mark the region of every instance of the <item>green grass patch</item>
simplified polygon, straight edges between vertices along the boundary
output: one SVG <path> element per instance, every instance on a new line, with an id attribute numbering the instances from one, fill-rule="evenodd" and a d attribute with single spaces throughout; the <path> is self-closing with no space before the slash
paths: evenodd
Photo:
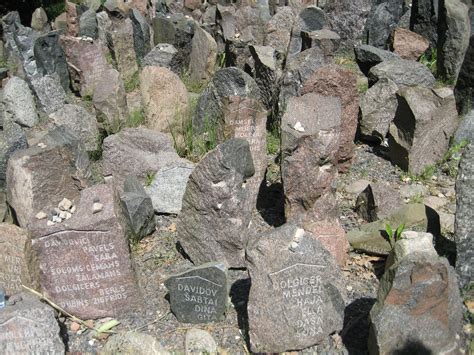
<path id="1" fill-rule="evenodd" d="M 140 82 L 139 73 L 137 70 L 129 79 L 124 82 L 124 87 L 126 92 L 129 93 L 134 91 L 139 88 Z"/>
<path id="2" fill-rule="evenodd" d="M 134 111 L 130 113 L 128 120 L 126 124 L 127 127 L 135 128 L 140 126 L 144 124 L 145 122 L 145 116 L 143 108 L 135 110 Z"/>
<path id="3" fill-rule="evenodd" d="M 273 124 L 267 132 L 267 154 L 271 155 L 275 155 L 280 153 L 281 142 L 281 138 L 279 126 L 278 124 Z"/>
<path id="4" fill-rule="evenodd" d="M 202 93 L 207 85 L 207 81 L 198 81 L 192 80 L 189 72 L 188 71 L 184 71 L 181 76 L 181 79 L 186 88 L 188 92 L 195 93 L 199 94 Z"/>
<path id="5" fill-rule="evenodd" d="M 432 48 L 429 54 L 425 53 L 420 57 L 419 62 L 425 65 L 433 74 L 434 75 L 436 75 L 437 71 L 437 52 L 436 48 Z"/>

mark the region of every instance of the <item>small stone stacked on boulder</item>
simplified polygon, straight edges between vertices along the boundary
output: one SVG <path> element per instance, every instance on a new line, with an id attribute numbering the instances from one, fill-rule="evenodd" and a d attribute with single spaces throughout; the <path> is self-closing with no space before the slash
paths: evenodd
<path id="1" fill-rule="evenodd" d="M 228 301 L 228 292 L 227 269 L 223 263 L 211 262 L 202 265 L 172 276 L 164 282 L 170 294 L 171 309 L 179 321 L 185 323 L 205 323 L 218 321 L 222 321 L 225 317 Z"/>
<path id="2" fill-rule="evenodd" d="M 344 319 L 345 299 L 345 288 L 342 275 L 333 257 L 314 236 L 295 226 L 288 224 L 260 235 L 255 235 L 250 239 L 247 249 L 247 266 L 251 278 L 252 286 L 250 290 L 248 309 L 250 343 L 252 352 L 280 352 L 303 349 L 319 343 L 329 335 L 342 329 Z"/>

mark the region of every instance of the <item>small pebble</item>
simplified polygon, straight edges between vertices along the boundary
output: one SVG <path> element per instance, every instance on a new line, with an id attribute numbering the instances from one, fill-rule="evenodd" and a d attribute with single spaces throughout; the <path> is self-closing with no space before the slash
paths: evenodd
<path id="1" fill-rule="evenodd" d="M 47 147 L 48 146 L 44 143 L 41 142 L 37 144 L 37 146 L 43 149 Z"/>
<path id="2" fill-rule="evenodd" d="M 47 226 L 53 226 L 55 223 L 52 221 L 48 220 L 47 222 Z"/>
<path id="3" fill-rule="evenodd" d="M 62 219 L 58 216 L 53 216 L 52 221 L 55 223 L 61 223 L 62 221 Z"/>
<path id="4" fill-rule="evenodd" d="M 75 213 L 76 209 L 76 206 L 75 205 L 71 207 L 70 212 L 70 213 L 74 214 L 72 213 Z"/>
<path id="5" fill-rule="evenodd" d="M 291 245 L 291 249 L 296 249 L 298 247 L 298 243 L 296 242 L 292 242 Z"/>
<path id="6" fill-rule="evenodd" d="M 47 216 L 47 214 L 45 212 L 41 211 L 38 213 L 37 213 L 35 217 L 39 220 L 45 219 Z"/>
<path id="7" fill-rule="evenodd" d="M 347 291 L 349 291 L 349 292 L 353 290 L 353 287 L 349 285 L 349 286 L 346 287 Z"/>
<path id="8" fill-rule="evenodd" d="M 100 203 L 96 202 L 93 205 L 92 210 L 93 214 L 97 213 L 101 211 L 102 211 L 103 207 L 104 206 Z"/>
<path id="9" fill-rule="evenodd" d="M 64 210 L 62 211 L 68 210 L 72 207 L 72 203 L 69 199 L 65 198 L 63 198 L 63 199 L 58 205 L 59 209 Z"/>
<path id="10" fill-rule="evenodd" d="M 64 211 L 61 211 L 59 214 L 59 218 L 64 219 L 66 219 L 67 215 L 68 212 Z"/>
<path id="11" fill-rule="evenodd" d="M 72 216 L 72 214 L 71 213 L 66 211 L 65 214 L 65 219 L 67 220 L 71 218 Z"/>

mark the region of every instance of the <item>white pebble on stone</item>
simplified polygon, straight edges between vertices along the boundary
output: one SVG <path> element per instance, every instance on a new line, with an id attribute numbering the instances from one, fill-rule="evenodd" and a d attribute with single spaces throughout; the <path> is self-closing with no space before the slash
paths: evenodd
<path id="1" fill-rule="evenodd" d="M 53 226 L 55 223 L 52 221 L 48 220 L 47 222 L 47 226 Z"/>
<path id="2" fill-rule="evenodd" d="M 59 208 L 64 211 L 68 210 L 72 207 L 72 203 L 69 199 L 65 198 L 63 198 L 63 199 L 58 205 Z"/>
<path id="3" fill-rule="evenodd" d="M 76 209 L 76 206 L 72 206 L 70 210 L 71 215 L 72 214 L 75 213 Z"/>
<path id="4" fill-rule="evenodd" d="M 45 219 L 47 216 L 47 214 L 45 212 L 41 211 L 38 213 L 37 213 L 35 217 L 39 220 Z"/>
<path id="5" fill-rule="evenodd" d="M 103 207 L 104 206 L 100 203 L 96 202 L 93 205 L 92 209 L 93 214 L 97 213 L 101 211 L 102 211 Z"/>

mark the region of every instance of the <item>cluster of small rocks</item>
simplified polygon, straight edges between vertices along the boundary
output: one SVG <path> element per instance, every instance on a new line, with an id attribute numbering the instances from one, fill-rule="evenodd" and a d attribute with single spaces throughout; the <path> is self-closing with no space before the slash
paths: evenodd
<path id="1" fill-rule="evenodd" d="M 76 207 L 73 202 L 66 198 L 63 198 L 59 203 L 57 207 L 56 207 L 48 214 L 43 211 L 38 212 L 35 216 L 39 220 L 47 219 L 46 223 L 48 226 L 52 226 L 58 223 L 62 223 L 62 222 L 71 218 L 76 211 Z M 101 205 L 98 207 L 94 203 L 93 208 L 94 212 L 99 207 L 99 212 L 102 208 Z"/>

